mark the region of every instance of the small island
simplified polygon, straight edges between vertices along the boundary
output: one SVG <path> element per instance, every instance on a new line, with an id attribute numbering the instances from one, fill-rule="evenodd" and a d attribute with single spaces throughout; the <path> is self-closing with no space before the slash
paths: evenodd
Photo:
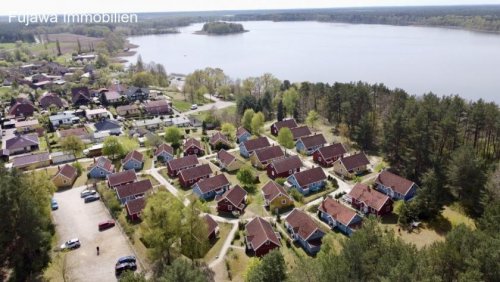
<path id="1" fill-rule="evenodd" d="M 204 24 L 202 30 L 194 32 L 197 34 L 214 35 L 223 35 L 239 33 L 248 32 L 244 28 L 242 24 L 225 22 L 218 21 L 216 22 L 208 22 Z"/>

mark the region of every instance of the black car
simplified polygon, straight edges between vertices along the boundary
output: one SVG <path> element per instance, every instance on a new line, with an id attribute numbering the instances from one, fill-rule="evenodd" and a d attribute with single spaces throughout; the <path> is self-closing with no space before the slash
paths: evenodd
<path id="1" fill-rule="evenodd" d="M 125 257 L 120 257 L 117 262 L 116 265 L 119 265 L 125 263 L 136 263 L 136 257 L 134 256 L 123 256 Z"/>
<path id="2" fill-rule="evenodd" d="M 117 264 L 115 267 L 115 274 L 116 276 L 120 276 L 123 272 L 128 271 L 133 271 L 137 270 L 137 266 L 136 263 L 132 262 L 124 262 L 126 263 Z"/>
<path id="3" fill-rule="evenodd" d="M 90 195 L 84 198 L 84 202 L 87 203 L 88 203 L 99 200 L 100 199 L 99 195 L 95 194 L 97 195 Z"/>

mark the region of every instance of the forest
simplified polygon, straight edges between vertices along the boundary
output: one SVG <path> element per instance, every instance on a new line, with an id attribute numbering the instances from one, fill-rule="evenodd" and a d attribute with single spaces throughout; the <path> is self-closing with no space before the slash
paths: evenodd
<path id="1" fill-rule="evenodd" d="M 227 34 L 240 33 L 245 31 L 242 24 L 223 22 L 215 21 L 217 22 L 209 22 L 204 24 L 202 28 L 201 33 L 210 34 L 220 35 Z"/>

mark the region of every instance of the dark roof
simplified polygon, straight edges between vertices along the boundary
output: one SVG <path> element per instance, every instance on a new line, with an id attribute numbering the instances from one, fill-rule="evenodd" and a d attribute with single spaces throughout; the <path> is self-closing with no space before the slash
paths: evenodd
<path id="1" fill-rule="evenodd" d="M 253 154 L 255 154 L 257 158 L 260 162 L 264 162 L 270 160 L 282 157 L 284 156 L 284 154 L 280 146 L 269 146 L 271 147 L 267 147 L 259 149 L 254 151 Z"/>
<path id="2" fill-rule="evenodd" d="M 306 148 L 310 148 L 316 146 L 323 145 L 327 143 L 326 140 L 322 134 L 316 134 L 314 135 L 302 137 L 300 139 Z"/>
<path id="3" fill-rule="evenodd" d="M 218 228 L 218 223 L 209 215 L 207 213 L 204 217 L 204 219 L 207 224 L 207 230 L 209 235 L 216 231 L 217 226 Z"/>
<path id="4" fill-rule="evenodd" d="M 289 128 L 293 128 L 298 126 L 295 120 L 296 119 L 284 119 L 286 120 L 279 121 L 273 124 L 273 125 L 278 131 L 278 133 L 280 129 L 285 127 Z"/>
<path id="5" fill-rule="evenodd" d="M 8 114 L 18 116 L 22 115 L 27 116 L 32 114 L 35 109 L 34 107 L 29 100 L 23 99 L 16 99 L 18 100 L 14 105 L 10 107 Z"/>
<path id="6" fill-rule="evenodd" d="M 116 189 L 117 195 L 119 199 L 122 199 L 131 196 L 143 194 L 147 192 L 148 190 L 152 189 L 152 184 L 150 180 L 146 179 L 147 180 L 143 180 L 123 185 L 124 186 L 118 186 Z"/>
<path id="7" fill-rule="evenodd" d="M 112 187 L 126 183 L 134 182 L 138 179 L 134 170 L 125 170 L 125 171 L 114 173 L 107 176 L 109 184 Z"/>
<path id="8" fill-rule="evenodd" d="M 188 166 L 191 166 L 199 164 L 199 162 L 196 156 L 194 155 L 190 155 L 180 158 L 171 160 L 166 164 L 173 170 L 178 170 Z"/>
<path id="9" fill-rule="evenodd" d="M 348 171 L 350 171 L 356 168 L 369 164 L 369 161 L 365 154 L 361 152 L 357 154 L 346 157 L 340 159 L 344 166 Z"/>
<path id="10" fill-rule="evenodd" d="M 387 187 L 390 187 L 396 192 L 403 195 L 406 195 L 410 189 L 414 184 L 415 183 L 411 181 L 395 174 L 388 171 L 382 171 L 378 176 L 376 180 L 376 182 L 381 184 Z"/>
<path id="11" fill-rule="evenodd" d="M 145 110 L 151 113 L 159 113 L 166 112 L 170 111 L 170 106 L 167 101 L 163 100 L 159 100 L 157 101 L 152 101 L 145 103 Z"/>
<path id="12" fill-rule="evenodd" d="M 331 198 L 327 197 L 320 205 L 318 208 L 321 211 L 328 214 L 338 221 L 342 223 L 343 225 L 348 226 L 356 215 L 356 212 L 347 207 L 335 200 Z"/>
<path id="13" fill-rule="evenodd" d="M 142 212 L 146 205 L 146 201 L 144 197 L 140 197 L 129 201 L 125 204 L 125 206 L 129 215 L 133 215 Z"/>
<path id="14" fill-rule="evenodd" d="M 144 161 L 144 157 L 143 154 L 135 150 L 133 151 L 128 153 L 124 159 L 122 160 L 122 164 L 124 164 L 129 161 L 131 160 L 135 160 L 139 162 L 143 162 Z"/>
<path id="15" fill-rule="evenodd" d="M 316 167 L 311 169 L 295 173 L 294 175 L 298 183 L 301 187 L 323 180 L 325 180 L 327 177 L 321 167 Z"/>
<path id="16" fill-rule="evenodd" d="M 335 157 L 340 156 L 346 153 L 346 151 L 344 147 L 341 143 L 338 143 L 323 147 L 318 150 L 321 155 L 326 159 L 330 159 Z"/>
<path id="17" fill-rule="evenodd" d="M 77 176 L 77 169 L 74 167 L 68 164 L 66 164 L 61 167 L 60 168 L 56 175 L 61 175 L 69 179 L 72 179 Z"/>
<path id="18" fill-rule="evenodd" d="M 210 165 L 206 164 L 182 170 L 179 176 L 182 177 L 185 181 L 195 179 L 201 176 L 205 176 L 211 174 L 212 172 Z"/>
<path id="19" fill-rule="evenodd" d="M 59 108 L 63 107 L 64 105 L 62 99 L 55 93 L 47 93 L 45 94 L 39 98 L 39 103 L 42 108 L 46 109 L 53 105 Z"/>
<path id="20" fill-rule="evenodd" d="M 50 155 L 47 151 L 43 153 L 35 154 L 22 156 L 14 158 L 12 162 L 14 168 L 27 165 L 34 164 L 41 162 L 48 161 L 50 160 Z"/>
<path id="21" fill-rule="evenodd" d="M 262 218 L 260 217 L 256 217 L 249 222 L 245 227 L 246 228 L 247 238 L 251 245 L 253 250 L 259 249 L 262 245 L 268 241 L 272 242 L 278 246 L 280 246 L 280 242 L 270 223 Z"/>
<path id="22" fill-rule="evenodd" d="M 380 211 L 384 205 L 389 199 L 389 197 L 371 188 L 364 184 L 357 183 L 352 189 L 348 195 L 353 198 L 361 202 L 363 202 L 370 207 L 378 211 Z"/>
<path id="23" fill-rule="evenodd" d="M 173 152 L 174 152 L 173 148 L 169 145 L 164 143 L 159 146 L 158 147 L 155 151 L 155 156 L 157 156 L 161 154 L 163 152 L 165 152 L 173 156 Z"/>
<path id="24" fill-rule="evenodd" d="M 266 200 L 271 201 L 275 198 L 281 194 L 289 198 L 288 194 L 282 186 L 271 180 L 262 187 L 262 192 Z"/>
<path id="25" fill-rule="evenodd" d="M 238 136 L 236 137 L 239 137 L 243 135 L 244 134 L 251 134 L 243 127 L 238 127 L 236 135 Z"/>
<path id="26" fill-rule="evenodd" d="M 271 166 L 274 167 L 275 171 L 279 174 L 284 172 L 288 172 L 290 170 L 294 169 L 299 168 L 302 166 L 302 162 L 298 156 L 297 155 L 293 155 L 282 159 L 278 159 L 274 160 L 271 162 Z"/>
<path id="27" fill-rule="evenodd" d="M 207 193 L 211 191 L 213 191 L 223 186 L 228 185 L 230 184 L 228 180 L 224 174 L 218 174 L 218 175 L 205 179 L 200 180 L 197 184 L 197 185 L 200 189 L 202 193 Z"/>
<path id="28" fill-rule="evenodd" d="M 228 139 L 225 135 L 218 131 L 213 135 L 212 135 L 209 141 L 209 142 L 211 145 L 215 145 L 219 142 L 226 143 L 224 144 L 229 144 L 229 140 Z"/>
<path id="29" fill-rule="evenodd" d="M 183 145 L 183 149 L 185 150 L 192 146 L 194 146 L 200 149 L 200 150 L 204 150 L 203 149 L 201 142 L 193 138 L 189 138 L 189 139 L 185 141 Z"/>
<path id="30" fill-rule="evenodd" d="M 308 126 L 304 125 L 305 126 L 300 126 L 293 128 L 290 129 L 292 133 L 293 137 L 293 139 L 298 139 L 302 137 L 311 135 L 312 133 L 309 128 Z"/>
<path id="31" fill-rule="evenodd" d="M 218 152 L 217 153 L 217 159 L 225 165 L 227 166 L 233 162 L 233 161 L 237 158 L 228 152 L 222 149 Z"/>
<path id="32" fill-rule="evenodd" d="M 247 194 L 247 192 L 242 188 L 238 185 L 236 185 L 231 189 L 227 190 L 223 195 L 218 195 L 215 200 L 218 202 L 222 200 L 226 199 L 234 206 L 241 209 L 244 205 L 244 201 Z"/>
<path id="33" fill-rule="evenodd" d="M 129 87 L 126 91 L 126 95 L 129 96 L 130 96 L 136 93 L 142 93 L 149 94 L 149 89 L 147 88 L 142 88 L 131 86 L 133 87 Z"/>
<path id="34" fill-rule="evenodd" d="M 295 233 L 299 235 L 303 240 L 306 240 L 318 230 L 319 230 L 318 224 L 308 215 L 304 212 L 295 208 L 287 217 L 285 220 L 293 229 Z"/>
<path id="35" fill-rule="evenodd" d="M 35 146 L 39 145 L 38 138 L 37 134 L 27 134 L 25 135 L 19 135 L 7 140 L 6 141 L 6 149 L 12 151 L 12 150 L 24 148 L 30 146 Z"/>
<path id="36" fill-rule="evenodd" d="M 59 130 L 59 136 L 63 138 L 68 136 L 73 135 L 81 137 L 85 137 L 89 136 L 89 133 L 85 127 L 80 127 L 78 128 L 72 128 L 63 130 Z"/>
<path id="37" fill-rule="evenodd" d="M 77 87 L 71 89 L 72 97 L 72 103 L 74 104 L 81 99 L 85 100 L 90 101 L 90 93 L 88 87 Z"/>
<path id="38" fill-rule="evenodd" d="M 109 172 L 113 172 L 114 168 L 114 166 L 110 160 L 108 158 L 100 156 L 94 163 L 92 163 L 88 168 L 88 170 L 92 170 L 96 166 L 101 168 Z"/>
<path id="39" fill-rule="evenodd" d="M 254 139 L 250 139 L 242 143 L 249 152 L 262 148 L 270 146 L 270 144 L 267 138 L 265 137 L 261 137 Z"/>
<path id="40" fill-rule="evenodd" d="M 121 127 L 118 121 L 106 119 L 104 119 L 94 124 L 95 127 L 97 131 L 103 131 L 116 129 L 121 128 Z"/>

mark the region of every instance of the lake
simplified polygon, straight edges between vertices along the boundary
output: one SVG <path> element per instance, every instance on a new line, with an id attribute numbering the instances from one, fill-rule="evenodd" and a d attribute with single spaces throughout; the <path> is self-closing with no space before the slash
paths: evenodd
<path id="1" fill-rule="evenodd" d="M 241 22 L 249 32 L 238 34 L 219 36 L 197 35 L 192 33 L 201 29 L 202 24 L 196 24 L 180 29 L 180 34 L 150 35 L 129 38 L 132 43 L 141 46 L 136 49 L 146 63 L 152 61 L 163 64 L 169 73 L 180 73 L 187 74 L 197 69 L 208 67 L 219 67 L 232 78 L 245 78 L 251 76 L 259 76 L 268 71 L 280 79 L 287 79 L 293 82 L 305 81 L 316 82 L 337 82 L 364 81 L 372 83 L 383 83 L 391 88 L 399 87 L 413 94 L 419 95 L 431 91 L 440 95 L 458 94 L 468 99 L 483 99 L 500 103 L 500 35 L 439 28 L 387 26 L 383 25 L 362 25 L 310 22 L 276 22 L 256 21 L 254 22 Z M 131 63 L 136 61 L 136 56 L 127 58 Z"/>

